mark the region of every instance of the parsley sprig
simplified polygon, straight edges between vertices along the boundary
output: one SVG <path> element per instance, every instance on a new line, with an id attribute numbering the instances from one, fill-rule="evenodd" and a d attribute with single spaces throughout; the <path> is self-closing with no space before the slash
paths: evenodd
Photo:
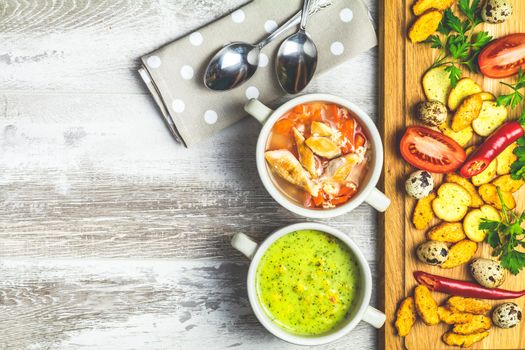
<path id="1" fill-rule="evenodd" d="M 475 32 L 476 27 L 483 22 L 479 14 L 478 9 L 480 0 L 460 0 L 458 6 L 464 17 L 463 21 L 449 9 L 444 11 L 443 18 L 438 28 L 439 34 L 435 34 L 429 37 L 425 42 L 430 44 L 431 47 L 440 50 L 432 67 L 436 67 L 446 65 L 446 70 L 449 74 L 449 78 L 454 88 L 462 75 L 461 67 L 465 67 L 469 70 L 474 72 L 477 71 L 476 64 L 478 55 L 484 46 L 489 43 L 492 38 L 486 31 Z"/>
<path id="2" fill-rule="evenodd" d="M 525 74 L 521 68 L 520 68 L 517 81 L 514 85 L 504 82 L 499 83 L 508 87 L 513 90 L 511 94 L 500 95 L 497 99 L 497 104 L 502 105 L 508 107 L 514 108 L 522 102 L 525 96 L 519 91 L 525 87 Z"/>
<path id="3" fill-rule="evenodd" d="M 525 253 L 516 249 L 520 247 L 525 249 L 525 234 L 524 230 L 521 226 L 525 220 L 525 211 L 519 215 L 515 212 L 508 209 L 503 200 L 498 186 L 497 190 L 502 206 L 502 217 L 501 221 L 483 219 L 479 226 L 479 230 L 483 230 L 487 233 L 486 242 L 494 249 L 492 255 L 499 258 L 502 267 L 510 271 L 513 275 L 517 275 L 525 266 Z"/>
<path id="4" fill-rule="evenodd" d="M 510 94 L 504 94 L 499 96 L 496 101 L 497 105 L 501 105 L 513 109 L 525 100 L 524 94 L 519 91 L 525 87 L 525 73 L 520 67 L 516 83 L 514 85 L 503 82 L 499 83 L 506 86 L 513 90 Z M 511 166 L 510 173 L 513 180 L 525 180 L 525 136 L 517 140 L 517 146 L 513 151 L 517 158 Z M 518 120 L 525 130 L 525 108 Z"/>

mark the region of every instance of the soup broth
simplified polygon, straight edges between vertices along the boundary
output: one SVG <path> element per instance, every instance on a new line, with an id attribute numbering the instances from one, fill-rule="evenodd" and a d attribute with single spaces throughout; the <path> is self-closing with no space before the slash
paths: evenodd
<path id="1" fill-rule="evenodd" d="M 336 207 L 345 203 L 355 195 L 365 178 L 368 168 L 370 148 L 367 136 L 354 114 L 346 108 L 335 104 L 322 102 L 300 104 L 284 114 L 274 125 L 268 139 L 265 156 L 270 175 L 276 187 L 292 201 L 307 208 L 326 209 Z"/>
<path id="2" fill-rule="evenodd" d="M 358 283 L 360 276 L 359 267 L 353 255 L 346 245 L 338 239 L 323 232 L 312 230 L 300 230 L 288 234 L 275 241 L 264 254 L 259 264 L 256 275 L 257 294 L 259 302 L 270 319 L 282 328 L 292 333 L 302 335 L 319 335 L 330 331 L 338 327 L 346 319 L 353 309 L 358 293 Z"/>

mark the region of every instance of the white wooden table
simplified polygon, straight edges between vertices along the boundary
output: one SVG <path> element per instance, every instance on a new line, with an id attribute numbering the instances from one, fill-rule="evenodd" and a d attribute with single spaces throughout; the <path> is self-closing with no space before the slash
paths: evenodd
<path id="1" fill-rule="evenodd" d="M 140 56 L 241 5 L 246 0 L 158 0 L 0 0 L 0 349 L 166 349 L 215 349 L 233 347 L 245 349 L 292 349 L 296 347 L 274 338 L 255 320 L 247 300 L 245 283 L 248 261 L 229 246 L 231 234 L 242 231 L 261 241 L 273 229 L 304 220 L 279 207 L 264 190 L 255 171 L 254 149 L 259 127 L 252 119 L 245 120 L 193 148 L 186 149 L 174 143 L 136 71 Z M 308 91 L 336 93 L 355 102 L 377 120 L 376 103 L 377 50 L 373 50 L 314 80 Z M 347 232 L 363 250 L 376 278 L 376 214 L 365 204 L 352 213 L 327 222 Z M 323 349 L 372 349 L 377 345 L 377 332 L 367 325 L 361 325 L 349 336 Z M 368 0 L 372 15 L 376 16 L 376 1 Z"/>

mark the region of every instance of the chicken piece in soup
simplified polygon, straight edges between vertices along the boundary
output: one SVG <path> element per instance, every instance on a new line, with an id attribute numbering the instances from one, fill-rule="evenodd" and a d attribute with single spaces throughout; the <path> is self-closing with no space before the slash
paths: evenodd
<path id="1" fill-rule="evenodd" d="M 369 160 L 369 144 L 367 136 L 354 114 L 346 108 L 332 103 L 314 102 L 299 105 L 287 112 L 274 124 L 267 142 L 265 157 L 272 180 L 278 189 L 292 201 L 307 208 L 318 209 L 329 209 L 345 204 L 358 192 L 367 172 Z"/>

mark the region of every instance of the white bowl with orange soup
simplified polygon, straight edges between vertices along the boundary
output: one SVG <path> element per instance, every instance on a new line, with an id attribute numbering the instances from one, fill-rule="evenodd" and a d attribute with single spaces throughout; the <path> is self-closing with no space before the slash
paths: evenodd
<path id="1" fill-rule="evenodd" d="M 358 107 L 345 99 L 327 94 L 309 94 L 294 98 L 273 111 L 256 99 L 250 100 L 244 109 L 263 124 L 258 140 L 256 152 L 256 159 L 258 171 L 263 184 L 272 197 L 285 208 L 301 216 L 313 218 L 325 218 L 338 216 L 351 211 L 365 201 L 379 211 L 385 211 L 390 204 L 390 200 L 376 188 L 383 165 L 383 147 L 379 133 L 374 123 L 366 113 Z"/>

